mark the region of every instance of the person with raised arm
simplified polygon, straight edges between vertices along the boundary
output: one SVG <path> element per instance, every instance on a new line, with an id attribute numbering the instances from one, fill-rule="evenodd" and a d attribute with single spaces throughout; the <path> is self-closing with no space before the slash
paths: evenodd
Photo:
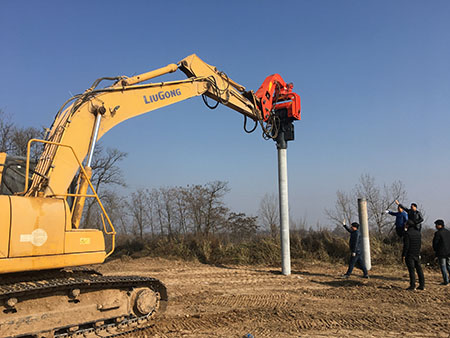
<path id="1" fill-rule="evenodd" d="M 414 224 L 418 231 L 420 231 L 422 226 L 422 223 L 424 220 L 421 213 L 417 208 L 417 204 L 415 203 L 411 203 L 410 208 L 407 208 L 401 204 L 398 200 L 395 200 L 395 203 L 400 207 L 407 212 L 408 216 L 408 221 L 411 221 L 413 225 Z"/>
<path id="2" fill-rule="evenodd" d="M 362 254 L 362 238 L 361 234 L 359 230 L 359 223 L 355 222 L 351 223 L 351 227 L 347 227 L 345 220 L 343 222 L 343 226 L 350 234 L 349 246 L 351 253 L 347 272 L 343 276 L 343 278 L 349 278 L 356 264 L 363 272 L 363 278 L 369 278 L 368 273 Z"/>

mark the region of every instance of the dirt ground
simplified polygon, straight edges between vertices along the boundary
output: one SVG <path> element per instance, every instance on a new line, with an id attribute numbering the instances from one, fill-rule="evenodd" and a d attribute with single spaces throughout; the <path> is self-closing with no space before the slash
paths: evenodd
<path id="1" fill-rule="evenodd" d="M 450 286 L 439 286 L 442 277 L 438 271 L 425 269 L 426 291 L 407 291 L 408 281 L 406 267 L 373 267 L 368 280 L 361 278 L 361 272 L 357 270 L 348 281 L 338 277 L 345 272 L 345 266 L 308 262 L 292 262 L 292 276 L 282 276 L 277 268 L 261 266 L 211 266 L 193 262 L 148 258 L 135 260 L 117 260 L 106 263 L 99 269 L 105 274 L 137 275 L 150 276 L 160 279 L 168 288 L 169 304 L 167 311 L 157 319 L 155 326 L 136 334 L 129 334 L 124 337 L 128 337 L 281 337 L 450 337 Z"/>

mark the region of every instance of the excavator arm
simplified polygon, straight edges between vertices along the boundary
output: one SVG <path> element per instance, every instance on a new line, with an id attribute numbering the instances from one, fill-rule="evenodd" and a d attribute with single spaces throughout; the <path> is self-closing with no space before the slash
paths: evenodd
<path id="1" fill-rule="evenodd" d="M 292 92 L 292 85 L 286 85 L 280 76 L 276 74 L 266 79 L 256 94 L 232 80 L 224 73 L 209 65 L 193 54 L 180 61 L 177 65 L 171 64 L 162 68 L 132 77 L 106 78 L 97 80 L 94 85 L 83 93 L 74 97 L 71 105 L 59 111 L 46 139 L 52 144 L 46 144 L 35 170 L 30 187 L 26 192 L 26 196 L 64 196 L 79 168 L 78 162 L 74 159 L 70 149 L 54 145 L 59 144 L 71 145 L 77 158 L 84 159 L 88 154 L 88 167 L 92 158 L 93 146 L 105 133 L 118 124 L 128 119 L 187 99 L 195 96 L 204 95 L 260 123 L 266 134 L 274 138 L 273 128 L 274 122 L 271 118 L 276 109 L 290 105 L 291 118 L 300 119 L 300 101 L 298 95 Z M 178 68 L 189 77 L 185 80 L 168 82 L 146 83 L 145 82 L 159 76 L 176 71 Z M 97 88 L 101 80 L 115 80 L 114 84 L 104 88 Z M 265 128 L 264 124 L 272 126 L 272 136 Z"/>

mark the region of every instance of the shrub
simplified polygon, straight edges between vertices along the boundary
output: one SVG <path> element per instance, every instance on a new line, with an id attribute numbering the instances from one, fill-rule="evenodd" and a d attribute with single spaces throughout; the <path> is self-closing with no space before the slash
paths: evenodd
<path id="1" fill-rule="evenodd" d="M 203 236 L 194 234 L 188 234 L 169 237 L 163 236 L 148 236 L 142 240 L 125 236 L 118 236 L 116 250 L 113 257 L 129 256 L 135 258 L 147 256 L 196 260 L 205 264 L 254 264 L 279 265 L 281 261 L 280 239 L 267 234 L 260 234 L 251 238 L 231 239 L 225 234 Z M 337 235 L 327 230 L 292 231 L 290 235 L 290 245 L 291 259 L 315 259 L 328 262 L 346 262 L 349 254 L 348 237 Z M 394 234 L 389 236 L 372 236 L 370 240 L 372 264 L 395 265 L 401 264 L 402 241 Z M 422 262 L 435 267 L 434 253 L 431 246 L 431 242 L 434 232 L 430 229 L 424 229 L 422 236 Z"/>

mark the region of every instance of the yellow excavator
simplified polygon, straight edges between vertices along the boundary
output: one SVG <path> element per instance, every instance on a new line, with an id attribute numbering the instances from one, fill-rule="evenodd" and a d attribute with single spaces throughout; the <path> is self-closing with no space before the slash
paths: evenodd
<path id="1" fill-rule="evenodd" d="M 116 232 L 90 180 L 92 174 L 91 165 L 96 143 L 110 129 L 129 118 L 200 95 L 212 109 L 220 103 L 244 115 L 245 122 L 250 118 L 255 124 L 250 132 L 260 125 L 266 138 L 274 139 L 280 147 L 294 138 L 293 122 L 300 119 L 300 97 L 292 91 L 294 85 L 285 83 L 278 73 L 267 77 L 257 92 L 250 91 L 193 54 L 178 63 L 132 77 L 99 78 L 89 89 L 67 101 L 58 112 L 44 140 L 33 139 L 29 141 L 26 160 L 0 154 L 0 303 L 0 337 L 112 337 L 153 325 L 155 315 L 163 311 L 168 299 L 166 288 L 158 279 L 140 276 L 105 276 L 87 266 L 104 262 L 114 251 Z M 90 229 L 81 228 L 80 223 L 86 198 L 94 198 L 98 203 L 103 223 Z M 184 72 L 188 79 L 166 82 L 150 82 L 149 80 L 178 70 Z M 30 160 L 30 148 L 37 145 L 43 150 L 37 161 Z M 109 86 L 100 87 L 102 81 L 111 81 Z M 208 98 L 216 101 L 215 106 L 208 104 Z"/>

